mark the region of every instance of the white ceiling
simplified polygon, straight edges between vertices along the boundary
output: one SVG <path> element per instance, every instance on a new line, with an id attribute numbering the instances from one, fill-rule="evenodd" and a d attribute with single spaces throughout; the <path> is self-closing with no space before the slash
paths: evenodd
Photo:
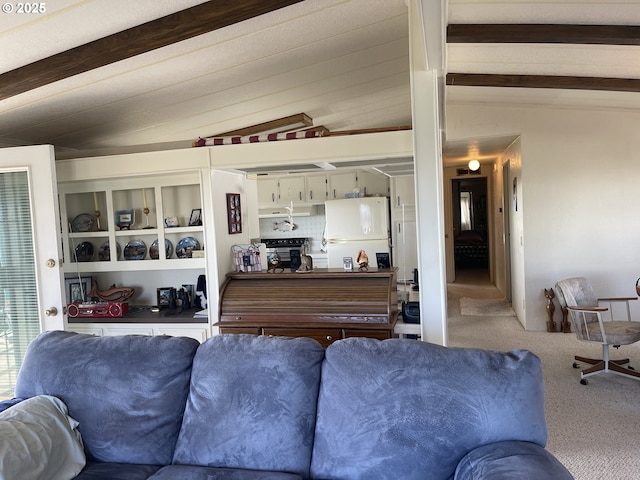
<path id="1" fill-rule="evenodd" d="M 331 131 L 394 127 L 411 124 L 407 9 L 406 0 L 307 0 L 289 7 L 56 82 L 0 101 L 0 146 L 52 143 L 61 157 L 128 150 L 187 147 L 197 138 L 234 130 L 303 112 Z M 58 0 L 46 3 L 46 14 L 0 14 L 0 71 L 4 72 L 203 2 L 197 0 Z M 447 45 L 446 72 L 590 76 L 640 78 L 640 46 L 581 45 L 457 44 Z M 635 0 L 602 1 L 496 0 L 448 0 L 448 23 L 562 23 L 640 25 L 640 3 Z M 446 104 L 492 103 L 562 107 L 639 109 L 640 94 L 598 91 L 446 86 Z M 487 139 L 448 139 L 444 157 L 462 163 L 472 146 L 482 159 L 492 159 L 514 140 L 513 131 Z"/>

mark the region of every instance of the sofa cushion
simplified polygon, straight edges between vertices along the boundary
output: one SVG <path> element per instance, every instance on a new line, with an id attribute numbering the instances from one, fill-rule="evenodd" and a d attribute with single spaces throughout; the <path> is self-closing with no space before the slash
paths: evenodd
<path id="1" fill-rule="evenodd" d="M 192 338 L 136 335 L 103 337 L 59 331 L 50 331 L 40 335 L 29 344 L 17 381 L 16 396 L 21 397 L 48 394 L 61 398 L 67 405 L 71 416 L 80 422 L 80 430 L 89 459 L 105 462 L 157 465 L 165 465 L 171 462 L 188 392 L 192 360 L 199 343 Z"/>
<path id="2" fill-rule="evenodd" d="M 313 478 L 376 479 L 400 478 L 404 480 L 421 479 L 447 479 L 452 476 L 460 459 L 472 449 L 487 443 L 505 440 L 525 440 L 544 446 L 547 434 L 544 413 L 542 376 L 539 359 L 530 352 L 520 350 L 504 353 L 467 349 L 448 348 L 414 340 L 391 339 L 382 341 L 362 338 L 351 338 L 333 343 L 327 350 L 323 368 L 311 472 Z"/>
<path id="3" fill-rule="evenodd" d="M 276 472 L 236 469 L 195 466 L 183 465 L 174 465 L 164 467 L 148 480 L 250 480 L 302 480 L 302 477 L 296 474 Z"/>
<path id="4" fill-rule="evenodd" d="M 191 388 L 173 463 L 295 473 L 307 478 L 313 441 L 320 369 L 325 350 L 313 339 L 244 335 L 220 335 L 211 338 L 200 346 L 194 360 Z"/>
<path id="5" fill-rule="evenodd" d="M 13 406 L 0 414 L 0 479 L 67 480 L 77 475 L 85 465 L 86 461 L 81 438 L 77 428 L 77 422 L 68 415 L 67 408 L 59 398 L 44 395 L 31 398 Z"/>

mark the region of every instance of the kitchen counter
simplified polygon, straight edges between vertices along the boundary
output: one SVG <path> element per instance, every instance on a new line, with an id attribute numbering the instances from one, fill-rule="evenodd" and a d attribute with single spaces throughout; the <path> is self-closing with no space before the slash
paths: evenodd
<path id="1" fill-rule="evenodd" d="M 391 338 L 398 315 L 396 269 L 381 270 L 373 268 L 366 271 L 317 268 L 310 272 L 302 273 L 287 271 L 281 272 L 229 273 L 221 288 L 218 325 L 222 333 L 244 333 L 270 335 L 303 336 L 314 338 L 325 346 L 341 338 L 360 336 L 384 339 Z"/>

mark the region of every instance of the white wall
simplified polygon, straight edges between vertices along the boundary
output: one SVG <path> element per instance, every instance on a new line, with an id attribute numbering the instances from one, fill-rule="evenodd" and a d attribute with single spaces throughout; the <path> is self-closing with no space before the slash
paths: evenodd
<path id="1" fill-rule="evenodd" d="M 232 246 L 238 244 L 246 245 L 251 243 L 251 239 L 256 237 L 259 228 L 257 214 L 257 193 L 255 180 L 247 180 L 243 174 L 217 170 L 211 170 L 212 200 L 214 215 L 215 241 L 216 241 L 215 250 L 217 258 L 217 279 L 218 287 L 224 282 L 226 273 L 236 270 L 231 253 Z M 226 199 L 226 193 L 239 193 L 241 200 L 242 232 L 238 234 L 228 234 Z M 214 288 L 210 288 L 210 293 Z"/>
<path id="2" fill-rule="evenodd" d="M 589 277 L 599 296 L 635 296 L 635 283 L 640 273 L 640 250 L 636 244 L 640 235 L 638 181 L 640 177 L 640 154 L 636 146 L 637 128 L 640 123 L 640 113 L 628 111 L 573 110 L 530 107 L 506 107 L 475 105 L 449 105 L 447 109 L 448 139 L 514 134 L 521 134 L 520 159 L 516 147 L 512 153 L 512 176 L 518 175 L 518 210 L 512 240 L 519 242 L 517 227 L 521 214 L 523 247 L 515 248 L 514 299 L 514 307 L 528 330 L 545 330 L 547 318 L 543 291 L 562 278 L 579 275 Z M 636 317 L 640 317 L 640 301 L 631 306 Z M 558 307 L 555 320 L 560 320 Z"/>

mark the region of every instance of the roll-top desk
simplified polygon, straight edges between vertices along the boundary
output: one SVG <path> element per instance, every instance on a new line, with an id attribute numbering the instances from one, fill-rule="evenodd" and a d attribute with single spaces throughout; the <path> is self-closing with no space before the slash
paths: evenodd
<path id="1" fill-rule="evenodd" d="M 397 285 L 395 269 L 359 271 L 346 271 L 339 269 L 317 269 L 311 272 L 303 273 L 286 271 L 276 272 L 228 273 L 221 288 L 218 325 L 221 333 L 245 333 L 259 335 L 277 335 L 314 338 L 326 347 L 335 340 L 356 336 L 382 339 L 391 338 L 398 315 Z"/>

